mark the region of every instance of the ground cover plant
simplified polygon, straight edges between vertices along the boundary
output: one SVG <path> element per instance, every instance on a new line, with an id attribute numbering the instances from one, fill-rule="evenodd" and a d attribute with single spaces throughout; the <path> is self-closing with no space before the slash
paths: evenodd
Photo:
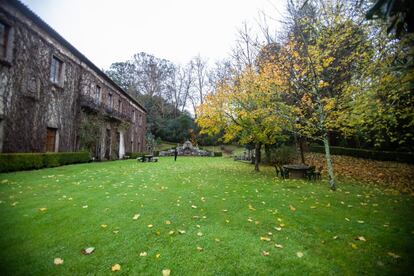
<path id="1" fill-rule="evenodd" d="M 177 163 L 168 157 L 160 159 L 158 163 L 138 163 L 132 160 L 71 165 L 34 171 L 0 174 L 0 267 L 2 275 L 83 275 L 87 274 L 160 275 L 194 275 L 300 275 L 307 274 L 328 275 L 373 274 L 378 275 L 411 273 L 414 256 L 414 202 L 412 196 L 374 186 L 362 185 L 358 182 L 339 182 L 337 191 L 330 191 L 327 183 L 276 179 L 272 167 L 263 167 L 260 172 L 254 172 L 252 165 L 225 158 L 178 157 Z"/>

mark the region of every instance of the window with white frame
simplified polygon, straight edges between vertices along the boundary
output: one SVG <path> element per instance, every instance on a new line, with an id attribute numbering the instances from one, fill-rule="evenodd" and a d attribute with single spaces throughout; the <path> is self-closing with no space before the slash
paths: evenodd
<path id="1" fill-rule="evenodd" d="M 95 101 L 98 103 L 100 103 L 101 95 L 101 87 L 98 85 L 96 85 L 95 94 Z"/>
<path id="2" fill-rule="evenodd" d="M 114 108 L 113 107 L 113 96 L 110 92 L 109 94 L 108 97 L 108 104 L 110 109 Z"/>
<path id="3" fill-rule="evenodd" d="M 50 80 L 54 83 L 58 84 L 62 84 L 62 80 L 63 62 L 58 58 L 52 55 Z"/>

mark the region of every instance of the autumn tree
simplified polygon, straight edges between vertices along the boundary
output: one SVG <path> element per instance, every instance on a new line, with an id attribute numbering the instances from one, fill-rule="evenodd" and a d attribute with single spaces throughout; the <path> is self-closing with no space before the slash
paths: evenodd
<path id="1" fill-rule="evenodd" d="M 295 5 L 291 2 L 289 8 L 291 22 L 287 37 L 279 52 L 279 57 L 273 66 L 281 68 L 280 72 L 284 75 L 287 82 L 285 93 L 284 102 L 293 108 L 294 117 L 290 113 L 290 118 L 295 120 L 293 130 L 302 136 L 322 141 L 324 145 L 330 188 L 336 190 L 329 140 L 329 132 L 343 127 L 337 124 L 338 115 L 347 111 L 349 96 L 346 89 L 354 82 L 354 75 L 363 70 L 363 66 L 371 58 L 368 44 L 366 40 L 366 34 L 351 20 L 344 15 L 342 5 L 334 5 L 335 1 L 323 3 L 319 1 L 307 1 L 305 5 Z"/>

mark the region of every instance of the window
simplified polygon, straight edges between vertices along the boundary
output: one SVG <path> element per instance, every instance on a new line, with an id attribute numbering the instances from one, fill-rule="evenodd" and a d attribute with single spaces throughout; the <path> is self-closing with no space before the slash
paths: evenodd
<path id="1" fill-rule="evenodd" d="M 136 120 L 136 114 L 134 109 L 133 111 L 133 119 L 132 117 L 134 124 Z"/>
<path id="2" fill-rule="evenodd" d="M 123 101 L 119 100 L 118 101 L 119 112 L 122 112 L 122 102 Z"/>
<path id="3" fill-rule="evenodd" d="M 114 108 L 113 107 L 113 96 L 110 92 L 108 95 L 108 104 L 110 109 Z"/>
<path id="4" fill-rule="evenodd" d="M 139 125 L 142 125 L 142 114 L 139 114 Z"/>
<path id="5" fill-rule="evenodd" d="M 56 146 L 56 137 L 57 129 L 53 128 L 47 128 L 47 132 L 46 147 L 46 151 L 49 152 L 55 152 Z"/>
<path id="6" fill-rule="evenodd" d="M 62 76 L 62 72 L 63 62 L 59 59 L 57 57 L 53 56 L 52 58 L 51 69 L 51 75 L 50 77 L 51 81 L 57 84 L 60 84 L 61 82 Z"/>
<path id="7" fill-rule="evenodd" d="M 10 27 L 7 25 L 1 22 L 0 23 L 0 58 L 6 58 L 7 56 L 8 45 L 9 39 L 9 33 Z"/>
<path id="8" fill-rule="evenodd" d="M 98 104 L 100 102 L 101 94 L 101 87 L 98 85 L 96 85 L 95 96 L 95 100 Z"/>

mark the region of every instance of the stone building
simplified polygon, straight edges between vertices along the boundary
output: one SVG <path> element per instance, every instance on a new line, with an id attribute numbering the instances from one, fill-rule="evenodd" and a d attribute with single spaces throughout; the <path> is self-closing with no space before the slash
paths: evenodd
<path id="1" fill-rule="evenodd" d="M 97 159 L 113 159 L 122 158 L 125 152 L 141 152 L 145 150 L 146 110 L 141 104 L 118 86 L 103 72 L 73 46 L 24 5 L 17 0 L 0 0 L 0 152 L 68 152 L 89 149 Z"/>

